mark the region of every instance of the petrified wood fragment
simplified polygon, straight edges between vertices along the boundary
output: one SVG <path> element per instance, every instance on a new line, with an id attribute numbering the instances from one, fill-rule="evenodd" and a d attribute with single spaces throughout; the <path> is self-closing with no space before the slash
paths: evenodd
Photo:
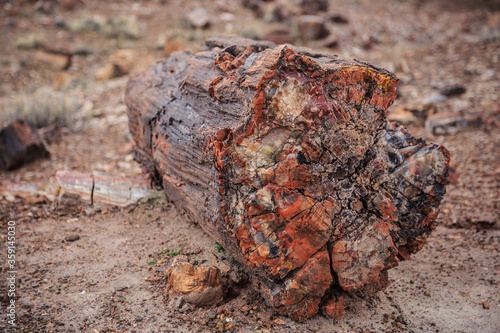
<path id="1" fill-rule="evenodd" d="M 207 267 L 195 266 L 186 262 L 177 262 L 167 270 L 168 284 L 166 290 L 169 294 L 169 297 L 181 297 L 186 302 L 198 306 L 214 305 L 222 301 L 223 292 L 220 272 L 215 266 Z"/>
<path id="2" fill-rule="evenodd" d="M 344 293 L 357 290 L 373 293 L 388 286 L 387 270 L 421 248 L 426 238 L 434 228 L 448 169 L 449 155 L 446 149 L 414 138 L 401 126 L 387 121 L 388 108 L 395 98 L 398 80 L 393 74 L 363 62 L 317 53 L 310 50 L 240 39 L 216 37 L 206 41 L 205 51 L 195 54 L 187 52 L 175 53 L 168 59 L 159 60 L 140 73 L 134 74 L 128 83 L 126 97 L 131 132 L 137 142 L 137 159 L 165 187 L 168 197 L 253 272 L 255 283 L 278 312 L 302 320 L 315 314 L 321 309 L 331 317 L 343 314 L 342 298 Z"/>
<path id="3" fill-rule="evenodd" d="M 24 164 L 42 157 L 49 157 L 50 154 L 42 138 L 38 133 L 34 125 L 29 122 L 22 120 L 18 120 L 3 128 L 0 132 L 0 170 L 11 170 L 19 167 Z"/>

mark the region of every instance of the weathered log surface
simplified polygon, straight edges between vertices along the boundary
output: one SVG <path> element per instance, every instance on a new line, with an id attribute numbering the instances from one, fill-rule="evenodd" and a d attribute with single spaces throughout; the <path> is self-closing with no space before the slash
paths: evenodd
<path id="1" fill-rule="evenodd" d="M 393 74 L 363 62 L 317 53 L 311 50 L 241 39 L 214 37 L 206 41 L 205 51 L 199 53 L 181 52 L 155 62 L 143 72 L 132 75 L 127 87 L 126 97 L 131 132 L 137 142 L 137 159 L 164 187 L 168 197 L 254 273 L 254 281 L 278 312 L 302 321 L 321 310 L 334 318 L 343 314 L 343 294 L 355 290 L 373 293 L 388 286 L 387 270 L 421 248 L 426 238 L 434 228 L 439 204 L 444 194 L 449 155 L 446 149 L 414 138 L 401 126 L 387 121 L 388 108 L 395 98 L 398 80 Z"/>

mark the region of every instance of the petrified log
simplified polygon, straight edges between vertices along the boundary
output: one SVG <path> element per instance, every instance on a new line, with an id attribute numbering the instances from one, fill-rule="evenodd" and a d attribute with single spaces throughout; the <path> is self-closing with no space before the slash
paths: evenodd
<path id="1" fill-rule="evenodd" d="M 137 159 L 165 188 L 168 198 L 197 222 L 235 258 L 246 265 L 253 273 L 255 283 L 278 312 L 302 320 L 315 314 L 322 308 L 327 315 L 336 316 L 343 314 L 342 295 L 355 289 L 373 293 L 388 286 L 387 270 L 421 248 L 425 239 L 434 228 L 448 170 L 449 154 L 445 148 L 413 138 L 404 127 L 386 120 L 387 110 L 395 98 L 398 80 L 393 74 L 360 61 L 341 58 L 291 46 L 277 46 L 271 43 L 232 38 L 214 37 L 205 42 L 205 51 L 199 53 L 179 52 L 166 59 L 157 60 L 143 72 L 132 75 L 126 90 L 130 130 L 137 143 Z"/>
<path id="2" fill-rule="evenodd" d="M 41 157 L 49 157 L 50 154 L 46 147 L 45 143 L 32 123 L 22 120 L 17 120 L 1 130 L 0 133 L 0 170 L 12 170 Z"/>

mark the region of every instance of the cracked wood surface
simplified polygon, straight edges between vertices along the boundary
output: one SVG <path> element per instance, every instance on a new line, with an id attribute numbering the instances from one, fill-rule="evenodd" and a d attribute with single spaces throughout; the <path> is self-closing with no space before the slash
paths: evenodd
<path id="1" fill-rule="evenodd" d="M 197 53 L 180 52 L 154 63 L 143 72 L 132 75 L 127 87 L 126 97 L 131 132 L 137 142 L 137 158 L 148 172 L 163 185 L 169 198 L 254 273 L 254 282 L 278 312 L 302 321 L 322 309 L 325 314 L 336 318 L 343 313 L 343 293 L 359 290 L 373 293 L 388 286 L 387 270 L 419 250 L 435 225 L 448 169 L 449 154 L 445 148 L 413 138 L 404 127 L 387 121 L 388 108 L 395 99 L 398 80 L 393 74 L 363 62 L 314 52 L 308 49 L 236 38 L 212 37 L 205 44 L 205 51 Z"/>

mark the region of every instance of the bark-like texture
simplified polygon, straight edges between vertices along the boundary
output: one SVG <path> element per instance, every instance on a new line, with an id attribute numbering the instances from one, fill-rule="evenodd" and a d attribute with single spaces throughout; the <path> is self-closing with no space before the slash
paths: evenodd
<path id="1" fill-rule="evenodd" d="M 395 98 L 398 80 L 393 74 L 360 61 L 315 53 L 311 50 L 240 39 L 216 37 L 206 41 L 206 51 L 195 54 L 182 52 L 156 62 L 143 72 L 131 76 L 126 95 L 131 132 L 137 143 L 138 159 L 147 170 L 162 183 L 169 198 L 227 249 L 236 258 L 252 270 L 255 282 L 278 312 L 302 321 L 320 310 L 334 317 L 343 314 L 342 294 L 354 290 L 363 290 L 370 294 L 388 286 L 387 270 L 421 248 L 426 238 L 434 228 L 448 170 L 449 154 L 446 149 L 414 138 L 403 127 L 387 121 L 387 110 Z"/>

